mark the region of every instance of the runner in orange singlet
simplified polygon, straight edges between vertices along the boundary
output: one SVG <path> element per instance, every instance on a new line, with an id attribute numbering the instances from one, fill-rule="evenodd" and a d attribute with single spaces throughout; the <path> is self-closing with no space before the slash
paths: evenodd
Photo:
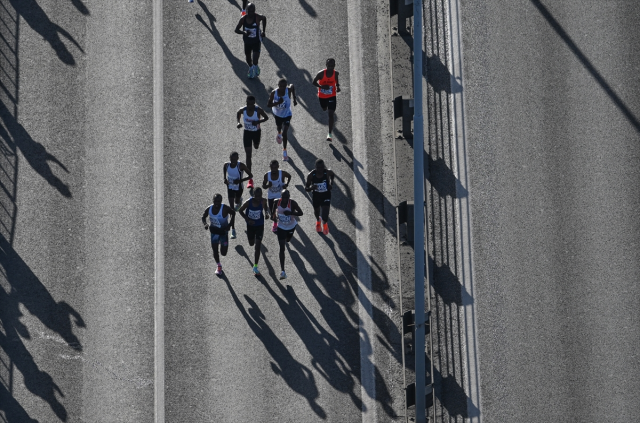
<path id="1" fill-rule="evenodd" d="M 329 58 L 326 62 L 326 68 L 318 72 L 313 81 L 313 85 L 318 87 L 318 96 L 323 112 L 328 110 L 329 122 L 329 132 L 327 136 L 327 141 L 332 141 L 332 134 L 334 123 L 334 115 L 336 108 L 336 95 L 340 90 L 340 86 L 338 78 L 339 74 L 335 69 L 335 59 Z"/>

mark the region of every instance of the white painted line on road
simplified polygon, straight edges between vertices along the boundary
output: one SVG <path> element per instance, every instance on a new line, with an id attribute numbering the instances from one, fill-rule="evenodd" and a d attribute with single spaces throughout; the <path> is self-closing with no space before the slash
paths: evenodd
<path id="1" fill-rule="evenodd" d="M 373 321 L 371 265 L 369 259 L 371 254 L 370 245 L 369 208 L 367 173 L 368 169 L 365 130 L 364 95 L 365 91 L 363 81 L 363 64 L 361 8 L 361 0 L 352 0 L 347 2 L 350 67 L 352 135 L 353 141 L 354 200 L 355 204 L 357 261 L 358 284 L 361 381 L 362 416 L 363 423 L 376 422 L 375 361 L 373 344 L 374 325 Z"/>
<path id="2" fill-rule="evenodd" d="M 479 367 L 477 313 L 473 280 L 472 234 L 471 227 L 470 191 L 469 182 L 464 97 L 463 63 L 460 15 L 460 0 L 449 0 L 450 49 L 451 77 L 451 86 L 459 86 L 463 88 L 452 94 L 453 118 L 453 127 L 457 162 L 454 170 L 460 182 L 467 191 L 467 196 L 457 200 L 458 221 L 460 233 L 460 253 L 462 272 L 460 280 L 464 290 L 470 295 L 463 295 L 462 312 L 463 318 L 466 354 L 465 367 L 465 385 L 464 389 L 468 397 L 467 403 L 468 421 L 472 423 L 482 423 L 481 404 L 481 388 Z"/>
<path id="3" fill-rule="evenodd" d="M 164 297 L 165 293 L 164 278 L 164 167 L 163 159 L 164 133 L 163 112 L 164 114 L 163 83 L 163 0 L 153 0 L 153 124 L 154 162 L 154 276 L 155 284 L 154 307 L 154 423 L 165 423 L 165 381 L 164 332 Z"/>

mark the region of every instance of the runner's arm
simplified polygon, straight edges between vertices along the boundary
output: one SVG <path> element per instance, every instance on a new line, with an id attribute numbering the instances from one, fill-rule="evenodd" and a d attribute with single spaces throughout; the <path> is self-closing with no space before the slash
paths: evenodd
<path id="1" fill-rule="evenodd" d="M 225 185 L 228 185 L 229 182 L 226 176 L 227 175 L 227 171 L 228 163 L 225 163 L 223 167 L 223 180 Z"/>
<path id="2" fill-rule="evenodd" d="M 241 108 L 240 108 L 237 113 L 237 128 L 242 128 L 241 118 L 243 114 L 244 108 L 245 107 Z"/>
<path id="3" fill-rule="evenodd" d="M 264 118 L 263 120 L 259 120 L 258 123 L 263 123 L 270 119 L 269 118 L 265 111 L 261 108 L 258 108 L 258 114 L 259 116 L 263 116 Z"/>
<path id="4" fill-rule="evenodd" d="M 247 177 L 241 179 L 241 182 L 246 181 L 252 178 L 253 176 L 252 174 L 246 165 L 247 164 L 242 163 L 240 169 L 245 173 L 247 173 Z"/>
<path id="5" fill-rule="evenodd" d="M 339 78 L 338 80 L 339 76 L 339 72 L 334 70 L 336 85 L 336 93 L 340 92 L 341 91 L 340 89 Z"/>
<path id="6" fill-rule="evenodd" d="M 330 190 L 332 189 L 334 181 L 335 174 L 334 173 L 331 169 L 328 169 L 327 173 L 330 179 L 330 184 L 328 188 Z"/>
<path id="7" fill-rule="evenodd" d="M 228 212 L 227 213 L 227 217 L 228 216 L 230 215 L 233 218 L 235 215 L 235 210 L 227 205 L 224 205 L 224 211 Z"/>
<path id="8" fill-rule="evenodd" d="M 263 26 L 263 28 L 262 37 L 266 37 L 265 32 L 266 34 L 266 29 L 267 21 L 266 16 L 262 15 L 261 15 Z"/>
<path id="9" fill-rule="evenodd" d="M 266 220 L 270 218 L 270 211 L 268 207 L 268 203 L 267 199 L 262 198 L 263 208 Z"/>
<path id="10" fill-rule="evenodd" d="M 291 178 L 291 176 L 288 172 L 284 171 L 282 172 L 283 178 L 283 188 L 287 188 L 290 182 Z"/>
<path id="11" fill-rule="evenodd" d="M 324 71 L 319 71 L 315 77 L 312 83 L 315 87 L 321 88 L 321 86 L 318 81 L 322 78 L 323 72 Z"/>
<path id="12" fill-rule="evenodd" d="M 302 210 L 299 206 L 298 203 L 293 200 L 291 200 L 292 205 L 291 210 L 292 208 L 292 214 L 295 216 L 301 216 L 303 215 L 303 211 Z"/>
<path id="13" fill-rule="evenodd" d="M 309 192 L 309 191 L 313 191 L 313 186 L 311 173 L 309 173 L 305 184 L 305 190 Z"/>
<path id="14" fill-rule="evenodd" d="M 247 217 L 245 213 L 243 212 L 247 209 L 248 205 L 248 202 L 252 200 L 251 199 L 247 199 L 242 205 L 237 212 L 239 213 L 241 217 L 245 220 L 247 220 Z"/>
<path id="15" fill-rule="evenodd" d="M 267 172 L 264 176 L 262 187 L 264 189 L 268 189 L 272 184 L 268 179 L 268 174 Z"/>
<path id="16" fill-rule="evenodd" d="M 297 97 L 295 92 L 295 88 L 293 84 L 290 84 L 288 88 L 289 88 L 289 93 L 290 97 L 292 97 L 294 106 L 297 106 Z"/>
<path id="17" fill-rule="evenodd" d="M 209 211 L 209 207 L 207 207 L 204 212 L 202 216 L 202 221 L 204 225 L 205 229 L 208 229 L 209 227 L 208 223 L 207 225 L 206 219 L 208 215 Z"/>
<path id="18" fill-rule="evenodd" d="M 244 15 L 239 21 L 239 22 L 236 28 L 235 29 L 235 33 L 239 34 L 244 35 L 245 32 L 241 30 L 242 25 L 243 27 L 244 19 Z"/>
<path id="19" fill-rule="evenodd" d="M 274 98 L 275 90 L 271 92 L 267 105 L 267 107 L 274 107 L 275 105 L 273 101 L 274 101 Z"/>

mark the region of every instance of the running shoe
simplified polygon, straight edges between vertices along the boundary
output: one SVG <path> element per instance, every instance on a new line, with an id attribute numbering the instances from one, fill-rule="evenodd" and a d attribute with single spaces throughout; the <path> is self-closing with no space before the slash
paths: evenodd
<path id="1" fill-rule="evenodd" d="M 280 278 L 278 279 L 282 280 L 287 278 L 287 276 L 285 272 L 286 271 L 282 271 L 280 275 Z"/>
<path id="2" fill-rule="evenodd" d="M 329 132 L 326 139 L 331 142 L 332 140 L 332 134 L 330 133 Z"/>
<path id="3" fill-rule="evenodd" d="M 254 76 L 259 76 L 260 74 L 260 69 L 258 65 L 255 65 L 255 71 Z"/>
<path id="4" fill-rule="evenodd" d="M 278 223 L 276 222 L 275 221 L 272 227 L 272 232 L 275 233 L 277 232 Z"/>
<path id="5" fill-rule="evenodd" d="M 215 273 L 217 276 L 221 276 L 223 272 L 222 273 L 222 268 L 221 264 L 218 264 Z"/>
<path id="6" fill-rule="evenodd" d="M 287 151 L 285 148 L 283 151 L 283 159 L 284 161 L 288 161 L 288 156 Z"/>
<path id="7" fill-rule="evenodd" d="M 276 140 L 278 144 L 281 144 L 283 140 L 283 138 L 281 134 L 279 132 L 276 137 Z"/>
<path id="8" fill-rule="evenodd" d="M 254 265 L 253 268 L 253 272 L 256 277 L 261 276 L 261 274 L 259 270 L 258 269 L 257 265 Z"/>
<path id="9" fill-rule="evenodd" d="M 323 231 L 322 231 L 324 235 L 328 235 L 329 234 L 329 230 L 328 223 L 324 223 L 323 227 Z"/>
<path id="10" fill-rule="evenodd" d="M 248 180 L 247 184 L 247 188 L 249 189 L 254 187 L 253 179 L 252 178 Z"/>
<path id="11" fill-rule="evenodd" d="M 235 228 L 232 228 L 231 231 L 231 239 L 236 239 L 236 233 Z"/>
<path id="12" fill-rule="evenodd" d="M 254 66 L 253 64 L 249 69 L 247 76 L 247 77 L 251 79 L 255 77 L 255 73 Z"/>
<path id="13" fill-rule="evenodd" d="M 241 206 L 242 202 L 241 200 L 240 202 L 236 203 L 234 207 L 234 210 L 237 212 Z"/>
<path id="14" fill-rule="evenodd" d="M 241 17 L 245 16 L 247 14 L 246 10 L 243 9 L 241 12 Z"/>
<path id="15" fill-rule="evenodd" d="M 322 230 L 322 225 L 320 221 L 317 221 L 315 225 L 316 230 L 317 232 L 321 232 Z"/>

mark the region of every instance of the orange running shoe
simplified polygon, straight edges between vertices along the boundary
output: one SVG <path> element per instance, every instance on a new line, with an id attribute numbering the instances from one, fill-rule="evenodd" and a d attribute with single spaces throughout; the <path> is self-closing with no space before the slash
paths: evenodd
<path id="1" fill-rule="evenodd" d="M 317 232 L 321 232 L 322 230 L 322 226 L 320 221 L 317 221 L 315 227 Z"/>
<path id="2" fill-rule="evenodd" d="M 328 223 L 324 223 L 323 229 L 323 233 L 324 235 L 328 235 L 329 234 L 329 230 Z"/>

